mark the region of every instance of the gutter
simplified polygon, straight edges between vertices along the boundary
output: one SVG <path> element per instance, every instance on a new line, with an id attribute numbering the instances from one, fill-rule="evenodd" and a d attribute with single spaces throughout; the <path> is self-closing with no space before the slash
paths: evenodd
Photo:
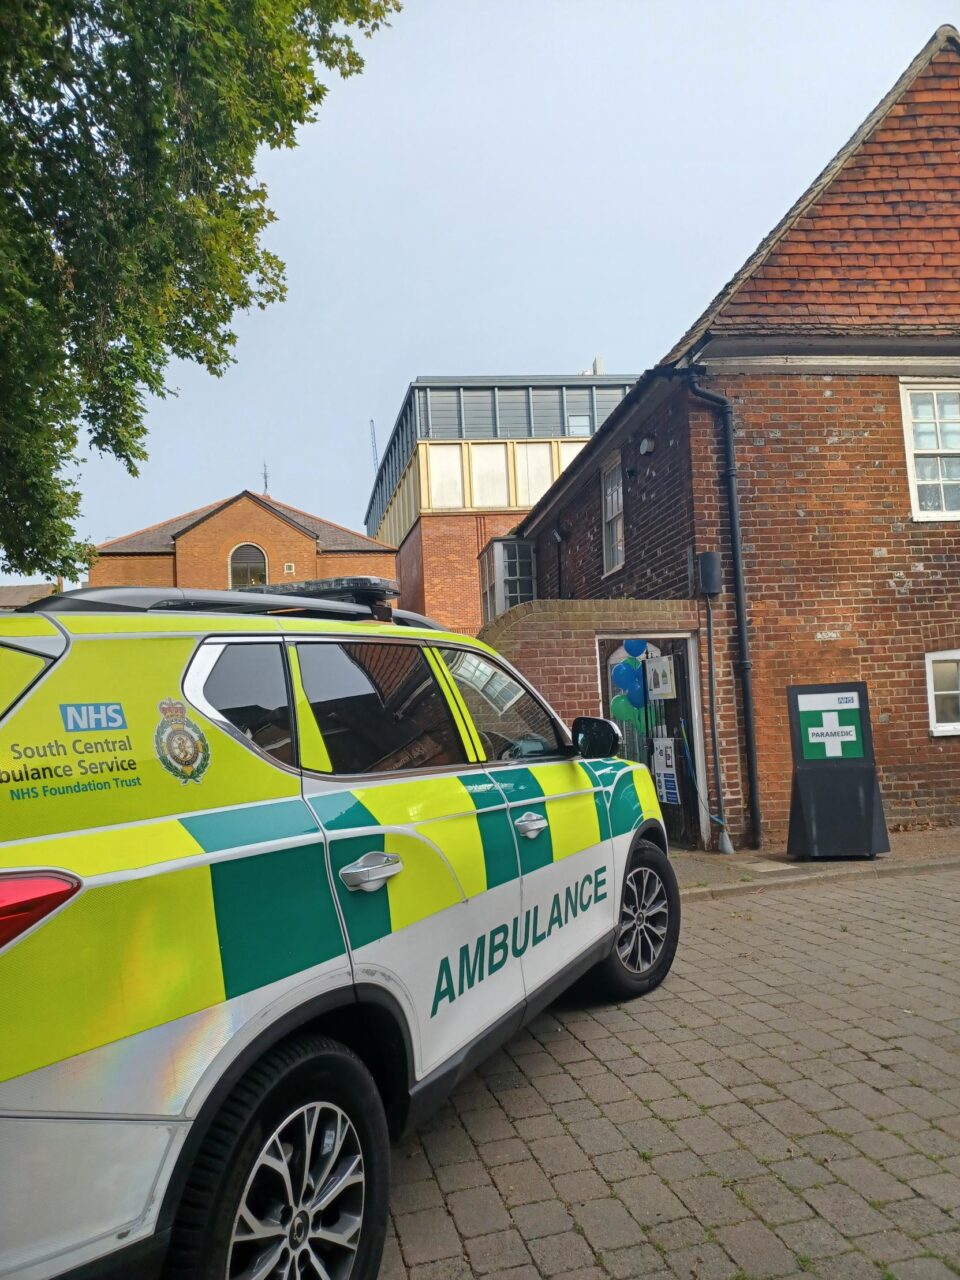
<path id="1" fill-rule="evenodd" d="M 756 728 L 749 640 L 749 624 L 743 565 L 742 542 L 738 492 L 732 402 L 724 395 L 700 387 L 694 370 L 686 370 L 686 380 L 691 395 L 711 405 L 721 430 L 725 464 L 723 472 L 726 488 L 733 569 L 741 692 L 748 777 L 752 846 L 759 849 L 762 836 L 756 742 Z"/>

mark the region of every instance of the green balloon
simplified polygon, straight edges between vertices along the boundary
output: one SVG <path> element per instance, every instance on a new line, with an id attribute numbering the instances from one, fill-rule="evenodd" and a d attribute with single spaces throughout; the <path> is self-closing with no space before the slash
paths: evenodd
<path id="1" fill-rule="evenodd" d="M 635 709 L 625 694 L 619 694 L 611 700 L 611 713 L 615 719 L 629 722 L 633 722 L 636 714 Z"/>

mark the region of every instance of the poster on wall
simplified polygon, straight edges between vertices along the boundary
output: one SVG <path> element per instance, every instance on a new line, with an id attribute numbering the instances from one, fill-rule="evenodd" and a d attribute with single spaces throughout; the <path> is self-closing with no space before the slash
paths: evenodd
<path id="1" fill-rule="evenodd" d="M 656 657 L 650 657 L 645 660 L 647 687 L 651 700 L 663 700 L 676 698 L 676 691 L 674 673 L 674 661 L 672 656 Z"/>
<path id="2" fill-rule="evenodd" d="M 675 805 L 680 803 L 676 765 L 676 741 L 672 738 L 655 738 L 653 742 L 654 752 L 654 772 L 657 794 L 661 803 Z"/>

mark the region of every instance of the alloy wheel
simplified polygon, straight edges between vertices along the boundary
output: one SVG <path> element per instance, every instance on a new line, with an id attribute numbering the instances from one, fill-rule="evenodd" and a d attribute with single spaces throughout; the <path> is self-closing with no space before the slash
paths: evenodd
<path id="1" fill-rule="evenodd" d="M 658 874 L 650 868 L 642 865 L 633 868 L 626 876 L 616 947 L 623 966 L 634 974 L 641 974 L 653 967 L 662 952 L 667 932 L 669 910 L 666 890 Z"/>
<path id="2" fill-rule="evenodd" d="M 225 1280 L 347 1280 L 351 1273 L 360 1239 L 363 1219 L 365 1180 L 360 1142 L 353 1124 L 341 1109 L 327 1102 L 311 1102 L 290 1113 L 272 1134 L 257 1157 L 245 1186 L 231 1231 Z"/>

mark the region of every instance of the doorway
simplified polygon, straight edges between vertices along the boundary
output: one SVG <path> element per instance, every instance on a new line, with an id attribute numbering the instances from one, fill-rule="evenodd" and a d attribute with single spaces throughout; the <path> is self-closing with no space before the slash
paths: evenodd
<path id="1" fill-rule="evenodd" d="M 691 635 L 669 636 L 604 637 L 598 640 L 604 714 L 613 719 L 622 730 L 624 755 L 646 765 L 654 779 L 670 844 L 687 848 L 704 847 L 709 835 L 708 816 L 702 798 L 706 793 L 695 640 Z"/>

